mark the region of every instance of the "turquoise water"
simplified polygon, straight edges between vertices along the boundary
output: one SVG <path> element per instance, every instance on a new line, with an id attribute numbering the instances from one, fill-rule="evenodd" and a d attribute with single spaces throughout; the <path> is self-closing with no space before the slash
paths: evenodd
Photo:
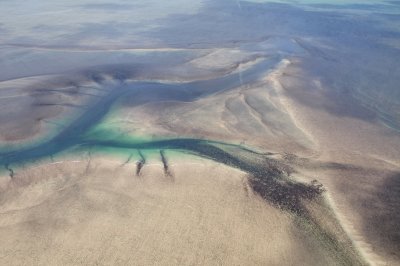
<path id="1" fill-rule="evenodd" d="M 344 99 L 368 109 L 373 115 L 362 116 L 350 110 L 338 110 L 317 104 L 312 108 L 323 108 L 337 116 L 348 116 L 355 119 L 363 119 L 369 122 L 378 120 L 394 129 L 400 129 L 400 30 L 399 3 L 395 1 L 358 1 L 354 0 L 322 1 L 315 0 L 237 1 L 233 0 L 203 1 L 117 1 L 110 3 L 96 3 L 92 1 L 25 1 L 17 0 L 1 2 L 0 35 L 0 81 L 6 82 L 11 79 L 51 74 L 74 76 L 80 74 L 101 86 L 101 81 L 88 74 L 99 72 L 99 68 L 107 70 L 102 74 L 120 77 L 117 85 L 96 101 L 87 106 L 84 112 L 50 137 L 22 147 L 14 146 L 0 152 L 0 163 L 12 176 L 21 164 L 33 163 L 68 151 L 73 154 L 95 150 L 107 153 L 136 154 L 136 157 L 161 156 L 165 150 L 203 157 L 240 169 L 249 174 L 252 188 L 263 198 L 274 205 L 300 217 L 310 219 L 301 200 L 318 198 L 320 192 L 314 186 L 293 182 L 283 170 L 287 168 L 284 162 L 278 162 L 266 154 L 256 152 L 243 146 L 209 140 L 186 138 L 167 139 L 160 136 L 154 138 L 143 136 L 116 137 L 102 127 L 103 119 L 120 99 L 141 95 L 144 100 L 137 100 L 136 104 L 168 100 L 191 101 L 258 80 L 263 73 L 285 57 L 301 61 L 308 78 L 316 78 L 322 82 L 326 95 L 341 95 L 332 99 L 332 106 Z M 258 52 L 268 59 L 241 74 L 241 80 L 234 74 L 205 81 L 183 83 L 127 80 L 136 78 L 135 73 L 125 79 L 123 73 L 129 73 L 134 62 L 146 63 L 137 70 L 146 74 L 168 69 L 172 63 L 184 65 L 182 72 L 187 71 L 185 64 L 194 58 L 204 55 L 206 49 L 235 49 L 244 53 Z M 132 50 L 152 47 L 158 54 Z M 176 49 L 173 55 L 163 57 L 158 55 L 168 53 L 171 48 Z M 338 246 L 331 238 L 332 246 Z"/>
<path id="2" fill-rule="evenodd" d="M 0 164 L 6 165 L 15 164 L 33 161 L 45 157 L 52 156 L 67 149 L 73 148 L 74 146 L 91 145 L 97 145 L 115 147 L 115 143 L 111 142 L 107 146 L 107 141 L 110 137 L 109 132 L 99 132 L 93 129 L 100 124 L 103 118 L 109 111 L 113 104 L 123 97 L 138 95 L 148 95 L 147 101 L 159 101 L 161 96 L 165 100 L 172 96 L 174 100 L 189 101 L 214 93 L 236 87 L 242 82 L 248 82 L 255 79 L 260 75 L 273 66 L 280 60 L 279 56 L 261 62 L 242 73 L 242 79 L 239 80 L 237 74 L 233 74 L 226 76 L 210 80 L 186 83 L 169 84 L 153 82 L 122 82 L 116 87 L 110 90 L 109 93 L 85 108 L 85 112 L 67 125 L 56 135 L 45 141 L 22 148 L 17 148 L 13 151 L 9 150 L 0 154 Z M 146 138 L 142 139 L 138 139 L 133 136 L 126 144 L 128 148 L 137 149 L 163 149 L 167 148 L 176 149 L 181 149 L 182 143 L 175 140 L 160 142 L 149 142 Z M 185 140 L 184 143 L 194 142 L 197 140 Z M 122 144 L 118 145 L 123 148 Z"/>

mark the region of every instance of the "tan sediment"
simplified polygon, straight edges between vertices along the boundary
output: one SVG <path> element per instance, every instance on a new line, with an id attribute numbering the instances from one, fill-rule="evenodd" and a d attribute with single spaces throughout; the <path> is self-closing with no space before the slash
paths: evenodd
<path id="1" fill-rule="evenodd" d="M 294 152 L 298 150 L 304 150 L 308 153 L 314 150 L 312 141 L 305 131 L 295 124 L 296 120 L 292 117 L 289 108 L 285 108 L 280 101 L 281 98 L 274 87 L 280 72 L 283 67 L 279 65 L 275 70 L 266 70 L 266 79 L 258 80 L 244 86 L 240 85 L 236 88 L 206 96 L 191 102 L 171 101 L 165 101 L 153 102 L 132 107 L 127 104 L 118 109 L 104 120 L 104 124 L 113 125 L 113 129 L 126 134 L 177 136 L 181 136 L 221 140 L 236 143 L 245 143 L 252 146 L 264 148 L 281 152 Z M 128 119 L 131 123 L 125 123 Z"/>
<path id="2" fill-rule="evenodd" d="M 310 135 L 312 140 L 317 144 L 315 153 L 312 159 L 317 160 L 315 166 L 307 171 L 309 176 L 317 178 L 327 189 L 327 198 L 342 226 L 364 258 L 372 265 L 396 265 L 398 261 L 396 252 L 391 253 L 390 243 L 385 240 L 388 232 L 384 231 L 385 235 L 379 236 L 380 230 L 385 230 L 386 224 L 379 225 L 379 217 L 388 211 L 395 212 L 392 206 L 387 206 L 381 202 L 379 190 L 390 174 L 398 172 L 400 168 L 398 163 L 400 143 L 400 137 L 374 121 L 367 121 L 351 116 L 339 116 L 323 107 L 326 102 L 330 101 L 329 97 L 324 96 L 326 90 L 320 82 L 301 70 L 301 62 L 297 61 L 294 65 L 289 66 L 280 77 L 280 81 L 284 86 L 278 88 L 283 89 L 280 98 L 284 105 L 292 116 L 297 126 Z M 324 163 L 336 163 L 340 165 L 347 165 L 353 168 L 347 170 L 333 167 L 329 170 L 322 167 Z M 373 208 L 363 205 L 364 201 L 369 202 L 374 201 L 381 204 L 381 208 Z M 302 102 L 301 97 L 315 102 L 316 106 L 307 105 Z M 373 234 L 366 229 L 370 223 L 377 224 Z M 337 108 L 346 108 L 345 105 Z M 394 193 L 392 197 L 398 197 Z"/>
<path id="3" fill-rule="evenodd" d="M 310 131 L 305 122 L 302 118 L 297 107 L 285 94 L 284 88 L 282 86 L 280 79 L 283 74 L 285 70 L 292 62 L 288 59 L 283 59 L 275 70 L 264 78 L 266 81 L 271 83 L 273 88 L 277 93 L 276 102 L 290 117 L 293 124 L 302 131 L 304 135 L 306 135 L 313 146 L 312 148 L 312 154 L 311 154 L 307 156 L 315 156 L 318 155 L 313 153 L 318 152 L 319 148 L 319 144 L 317 139 L 313 135 Z"/>
<path id="4" fill-rule="evenodd" d="M 345 216 L 332 198 L 332 195 L 328 192 L 325 196 L 334 213 L 343 229 L 347 234 L 352 242 L 354 246 L 365 260 L 371 265 L 387 265 L 385 259 L 384 259 L 373 251 L 374 249 L 370 243 L 368 243 L 351 222 Z"/>
<path id="5" fill-rule="evenodd" d="M 321 253 L 310 255 L 313 245 L 302 247 L 302 240 L 292 235 L 293 228 L 290 217 L 270 206 L 251 192 L 243 172 L 207 161 L 186 160 L 170 162 L 174 178 L 166 178 L 162 162 L 148 161 L 136 178 L 134 164 L 100 158 L 89 162 L 82 160 L 67 160 L 38 165 L 19 172 L 14 180 L 4 177 L 0 186 L 6 192 L 1 196 L 0 227 L 6 238 L 1 247 L 7 254 L 5 262 L 31 263 L 30 258 L 23 257 L 23 252 L 32 251 L 33 259 L 43 264 L 83 264 L 99 259 L 99 263 L 124 264 L 135 262 L 145 264 L 155 260 L 161 264 L 181 263 L 198 264 L 219 263 L 228 264 L 291 264 L 295 263 L 314 264 L 321 261 Z M 190 102 L 164 101 L 123 108 L 105 119 L 104 124 L 110 123 L 120 134 L 200 137 L 236 143 L 240 142 L 284 153 L 292 153 L 323 163 L 353 164 L 366 169 L 372 165 L 379 170 L 378 160 L 390 165 L 394 173 L 398 167 L 399 140 L 375 124 L 350 117 L 339 117 L 325 110 L 305 105 L 298 101 L 292 91 L 304 91 L 304 85 L 290 79 L 297 66 L 286 58 L 261 81 Z M 355 179 L 359 178 L 362 172 L 356 174 L 344 171 L 312 169 L 309 173 L 310 178 L 316 177 L 328 190 L 327 196 L 342 226 L 364 257 L 372 264 L 385 264 L 397 261 L 376 248 L 382 242 L 367 237 L 361 226 L 369 221 L 363 217 L 365 211 L 354 202 L 365 199 L 370 187 L 383 182 L 384 173 L 363 177 L 366 186 L 354 187 Z M 302 74 L 306 84 L 316 87 L 318 92 L 325 90 L 320 82 Z M 357 190 L 360 198 L 347 196 L 339 187 L 350 185 Z M 251 97 L 270 109 L 262 109 L 250 101 Z M 17 246 L 17 257 L 12 257 L 11 246 Z M 322 96 L 309 93 L 317 101 L 324 101 Z M 192 216 L 206 215 L 199 223 Z M 337 178 L 338 175 L 347 175 L 352 181 Z M 80 261 L 75 261 L 71 254 L 77 255 Z M 107 251 L 107 243 L 113 247 Z"/>
<path id="6" fill-rule="evenodd" d="M 0 248 L 2 252 L 0 264 L 71 265 L 86 265 L 91 263 L 123 265 L 163 264 L 208 265 L 212 264 L 227 265 L 260 265 L 293 264 L 314 265 L 321 262 L 331 264 L 332 260 L 314 243 L 298 230 L 289 215 L 267 204 L 249 190 L 244 172 L 200 158 L 169 158 L 173 179 L 165 176 L 160 162 L 153 158 L 146 162 L 140 176 L 135 176 L 134 162 L 123 165 L 124 161 L 117 158 L 93 155 L 89 161 L 84 155 L 80 160 L 65 158 L 18 170 L 15 178 L 3 184 L 0 199 L 0 230 L 2 237 Z"/>

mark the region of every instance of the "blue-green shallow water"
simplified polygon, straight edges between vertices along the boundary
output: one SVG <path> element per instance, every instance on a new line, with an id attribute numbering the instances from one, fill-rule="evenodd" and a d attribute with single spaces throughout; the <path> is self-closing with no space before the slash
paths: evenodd
<path id="1" fill-rule="evenodd" d="M 264 61 L 241 73 L 241 80 L 236 73 L 212 80 L 194 82 L 183 84 L 166 84 L 154 82 L 138 82 L 128 83 L 122 80 L 119 86 L 112 88 L 108 94 L 88 106 L 84 113 L 52 138 L 36 145 L 7 152 L 0 153 L 0 162 L 9 173 L 11 178 L 19 168 L 13 168 L 23 163 L 30 163 L 69 150 L 78 152 L 82 150 L 89 150 L 93 148 L 116 149 L 137 151 L 142 157 L 141 162 L 145 164 L 146 151 L 160 150 L 160 159 L 164 164 L 164 168 L 168 160 L 162 150 L 177 150 L 199 156 L 240 169 L 249 174 L 249 182 L 253 190 L 265 200 L 274 206 L 293 215 L 295 220 L 299 227 L 305 230 L 312 230 L 314 236 L 326 250 L 338 258 L 345 265 L 354 265 L 359 264 L 360 260 L 353 251 L 340 244 L 334 233 L 326 231 L 313 217 L 306 208 L 305 202 L 312 200 L 319 201 L 321 190 L 313 185 L 298 183 L 290 179 L 288 172 L 283 169 L 289 168 L 286 164 L 273 159 L 266 154 L 256 152 L 242 146 L 223 143 L 215 141 L 185 138 L 179 139 L 164 139 L 145 141 L 111 140 L 107 138 L 102 139 L 101 135 L 91 134 L 90 130 L 101 122 L 114 103 L 123 97 L 145 94 L 149 96 L 145 99 L 165 100 L 169 99 L 188 101 L 210 94 L 231 89 L 238 86 L 240 82 L 248 83 L 258 78 L 282 59 L 278 56 Z M 139 101 L 134 104 L 146 103 Z"/>
<path id="2" fill-rule="evenodd" d="M 138 95 L 147 95 L 142 102 L 135 102 L 135 104 L 140 104 L 153 101 L 168 100 L 187 101 L 191 101 L 203 96 L 236 87 L 241 82 L 247 83 L 257 79 L 259 75 L 270 69 L 280 61 L 280 57 L 278 56 L 264 61 L 241 73 L 241 81 L 236 73 L 211 80 L 179 84 L 168 84 L 153 82 L 136 82 L 130 83 L 120 82 L 119 86 L 111 89 L 109 93 L 97 101 L 88 106 L 83 114 L 73 121 L 52 138 L 47 141 L 32 146 L 1 153 L 0 154 L 0 164 L 6 165 L 15 164 L 32 161 L 48 156 L 54 155 L 69 148 L 89 143 L 94 146 L 97 142 L 88 138 L 86 133 L 92 128 L 97 125 L 108 112 L 111 107 L 119 98 Z M 161 149 L 168 144 L 168 142 L 158 142 L 138 144 L 143 149 L 147 147 L 154 149 L 159 144 Z M 106 144 L 102 143 L 103 147 Z"/>
<path id="3" fill-rule="evenodd" d="M 142 11 L 139 6 L 146 6 L 146 1 L 140 1 L 142 5 L 130 5 L 120 0 L 121 12 L 130 12 L 129 16 L 97 6 L 73 5 L 69 2 L 49 1 L 2 1 L 3 15 L 0 22 L 1 43 L 6 45 L 21 44 L 33 49 L 32 54 L 37 54 L 36 47 L 68 49 L 77 46 L 106 49 L 99 44 L 111 39 L 122 47 L 146 47 L 150 43 L 160 44 L 160 48 L 167 47 L 193 47 L 204 48 L 235 47 L 239 43 L 261 44 L 259 49 L 264 49 L 262 42 L 273 36 L 279 36 L 289 41 L 295 40 L 307 49 L 306 53 L 298 52 L 304 62 L 303 68 L 316 76 L 334 92 L 342 92 L 344 99 L 351 96 L 358 102 L 372 110 L 390 127 L 400 128 L 399 82 L 400 34 L 399 1 L 357 0 L 324 1 L 320 0 L 278 1 L 237 1 L 221 0 L 217 1 L 204 1 L 203 7 L 191 8 L 191 4 L 202 1 L 187 1 L 187 5 L 180 4 L 169 7 L 171 1 L 158 1 L 163 8 L 153 8 L 157 14 Z M 98 124 L 116 101 L 126 96 L 133 97 L 138 94 L 158 95 L 161 100 L 174 99 L 175 95 L 186 101 L 225 89 L 238 82 L 238 77 L 232 76 L 206 82 L 197 82 L 178 85 L 142 82 L 128 84 L 122 83 L 105 97 L 88 107 L 88 111 L 49 140 L 28 147 L 0 153 L 0 163 L 7 167 L 14 167 L 20 163 L 29 163 L 77 147 L 88 149 L 95 147 L 102 149 L 108 148 L 141 150 L 174 149 L 195 154 L 242 169 L 255 177 L 251 180 L 253 189 L 268 201 L 293 213 L 300 213 L 301 217 L 307 217 L 300 200 L 314 194 L 310 188 L 287 180 L 280 170 L 269 165 L 272 159 L 237 146 L 195 139 L 175 139 L 132 142 L 112 140 L 86 134 Z M 47 73 L 44 68 L 50 69 L 52 73 L 63 73 L 67 68 L 58 69 L 53 65 L 40 61 L 41 66 L 29 56 L 22 57 L 20 49 L 14 48 L 15 55 L 9 56 L 6 51 L 0 55 L 2 80 L 7 80 L 7 70 L 13 75 L 40 69 L 39 74 Z M 370 117 L 332 108 L 326 110 L 340 116 L 349 116 L 370 121 Z M 69 55 L 65 54 L 56 60 L 48 61 L 68 63 Z M 74 67 L 82 67 L 82 63 L 92 60 L 81 59 Z M 246 74 L 257 76 L 257 71 Z M 251 80 L 244 75 L 244 82 Z M 346 265 L 355 264 L 347 261 Z M 280 4 L 265 2 L 282 2 Z M 15 19 L 19 16 L 25 19 Z M 46 15 L 41 14 L 46 10 Z"/>
<path id="4" fill-rule="evenodd" d="M 12 167 L 22 163 L 29 163 L 43 158 L 50 157 L 64 151 L 76 148 L 82 149 L 95 147 L 127 149 L 134 150 L 179 150 L 200 156 L 238 168 L 258 178 L 272 181 L 283 176 L 283 172 L 277 169 L 265 167 L 263 162 L 268 159 L 265 154 L 261 154 L 244 147 L 213 141 L 187 138 L 179 139 L 163 139 L 146 141 L 111 140 L 109 138 L 91 134 L 90 130 L 101 122 L 102 118 L 107 114 L 111 106 L 119 99 L 123 97 L 139 95 L 147 95 L 146 100 L 136 102 L 133 104 L 142 104 L 150 101 L 173 100 L 191 101 L 207 95 L 234 88 L 242 83 L 249 83 L 258 79 L 261 75 L 270 70 L 280 62 L 281 56 L 275 56 L 267 59 L 242 72 L 240 79 L 237 73 L 210 80 L 175 84 L 166 84 L 154 82 L 137 82 L 129 83 L 122 80 L 118 86 L 111 89 L 109 93 L 97 101 L 88 106 L 83 114 L 72 122 L 56 135 L 47 141 L 38 144 L 8 152 L 0 153 L 0 163 L 13 174 Z M 275 193 L 270 193 L 265 197 L 276 204 L 292 212 L 305 212 L 298 198 L 293 201 L 286 201 Z M 316 192 L 306 186 L 290 182 L 285 185 L 272 182 L 277 186 L 281 187 L 289 193 L 293 188 L 298 186 L 316 196 Z M 299 195 L 300 199 L 305 195 Z"/>

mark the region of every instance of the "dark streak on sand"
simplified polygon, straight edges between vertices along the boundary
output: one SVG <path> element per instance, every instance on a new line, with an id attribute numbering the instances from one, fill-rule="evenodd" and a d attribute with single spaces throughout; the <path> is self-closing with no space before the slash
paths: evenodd
<path id="1" fill-rule="evenodd" d="M 123 166 L 129 163 L 133 156 L 132 152 L 127 159 L 121 166 Z"/>
<path id="2" fill-rule="evenodd" d="M 178 150 L 206 158 L 241 170 L 248 173 L 249 184 L 253 191 L 262 197 L 265 201 L 282 210 L 294 215 L 296 223 L 302 228 L 307 231 L 312 230 L 312 234 L 318 239 L 320 239 L 322 245 L 338 257 L 338 263 L 341 265 L 358 265 L 362 264 L 354 251 L 349 250 L 337 239 L 333 233 L 326 230 L 321 226 L 309 211 L 307 207 L 307 202 L 314 201 L 321 202 L 321 194 L 325 191 L 322 185 L 315 180 L 308 184 L 297 182 L 290 178 L 291 173 L 294 171 L 290 166 L 282 161 L 271 158 L 265 155 L 247 151 L 240 146 L 218 142 L 194 139 L 168 139 L 170 140 L 153 141 L 145 143 L 134 144 L 110 141 L 87 143 L 89 145 L 119 148 L 123 148 L 152 149 L 157 148 L 162 149 L 160 152 L 164 165 L 164 169 L 169 169 L 163 151 L 167 149 Z"/>
<path id="3" fill-rule="evenodd" d="M 141 171 L 141 170 L 146 162 L 146 160 L 144 156 L 140 150 L 138 150 L 138 153 L 140 157 L 140 161 L 139 159 L 136 163 L 136 176 L 139 176 Z"/>
<path id="4" fill-rule="evenodd" d="M 5 164 L 5 169 L 9 171 L 9 175 L 11 179 L 12 178 L 14 177 L 14 170 L 13 169 L 9 167 L 9 164 Z"/>
<path id="5" fill-rule="evenodd" d="M 160 152 L 161 160 L 163 164 L 164 172 L 165 176 L 171 177 L 172 176 L 168 163 L 167 159 L 165 155 L 165 151 L 164 150 L 160 150 Z"/>
<path id="6" fill-rule="evenodd" d="M 89 150 L 89 159 L 86 171 L 89 171 L 91 158 L 90 147 L 109 147 L 123 149 L 137 149 L 141 158 L 137 165 L 136 174 L 139 175 L 145 162 L 144 157 L 140 150 L 153 149 L 159 149 L 166 177 L 173 178 L 164 150 L 180 150 L 240 169 L 249 175 L 249 186 L 265 200 L 274 206 L 293 215 L 298 218 L 305 230 L 312 228 L 313 232 L 325 247 L 338 256 L 345 266 L 359 261 L 353 253 L 349 254 L 345 248 L 332 233 L 326 232 L 309 212 L 306 205 L 310 201 L 318 201 L 323 190 L 321 186 L 315 183 L 307 184 L 297 182 L 289 177 L 293 170 L 288 164 L 269 157 L 268 153 L 258 153 L 242 146 L 198 139 L 170 139 L 136 143 L 127 142 L 116 140 L 102 140 L 87 134 L 93 126 L 97 125 L 108 111 L 113 103 L 124 96 L 131 96 L 133 100 L 128 103 L 136 105 L 161 99 L 192 100 L 223 90 L 234 88 L 238 83 L 236 75 L 230 75 L 212 80 L 195 82 L 184 84 L 167 84 L 152 82 L 138 82 L 131 84 L 125 83 L 126 73 L 122 72 L 119 74 L 111 71 L 113 77 L 120 81 L 119 87 L 111 89 L 107 94 L 88 106 L 84 113 L 54 137 L 46 142 L 18 150 L 0 153 L 0 162 L 10 173 L 10 177 L 14 177 L 14 172 L 8 165 L 35 161 L 41 158 L 51 156 L 67 149 L 78 147 Z M 272 63 L 266 61 L 241 74 L 244 82 L 251 81 Z M 91 73 L 94 82 L 102 82 L 99 78 L 100 74 Z M 275 58 L 272 62 L 279 62 L 280 58 Z M 166 87 L 169 89 L 169 93 L 165 93 Z"/>

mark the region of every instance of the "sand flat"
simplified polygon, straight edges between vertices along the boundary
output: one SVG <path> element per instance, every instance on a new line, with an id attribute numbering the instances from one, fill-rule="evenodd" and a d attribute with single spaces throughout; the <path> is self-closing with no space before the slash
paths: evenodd
<path id="1" fill-rule="evenodd" d="M 91 160 L 89 168 L 87 161 L 64 160 L 60 163 L 49 163 L 19 171 L 15 178 L 7 184 L 3 184 L 0 215 L 0 228 L 3 241 L 0 245 L 2 264 L 69 265 L 105 264 L 130 265 L 157 264 L 235 265 L 296 264 L 316 264 L 321 260 L 327 263 L 331 260 L 294 226 L 291 216 L 267 204 L 249 189 L 244 172 L 203 159 L 175 159 L 170 165 L 173 177 L 165 176 L 161 162 L 150 160 L 143 168 L 140 175 L 135 176 L 135 163 L 120 166 L 124 163 L 112 157 L 96 157 Z"/>

